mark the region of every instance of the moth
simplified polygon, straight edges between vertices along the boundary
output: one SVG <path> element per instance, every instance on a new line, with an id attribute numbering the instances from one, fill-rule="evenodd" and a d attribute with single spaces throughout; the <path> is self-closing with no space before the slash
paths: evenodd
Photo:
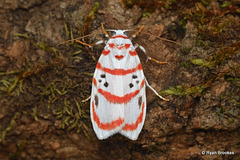
<path id="1" fill-rule="evenodd" d="M 90 99 L 90 112 L 93 128 L 99 140 L 105 139 L 114 134 L 119 133 L 127 137 L 132 140 L 136 140 L 141 132 L 145 120 L 147 103 L 146 100 L 146 86 L 150 88 L 154 93 L 162 99 L 168 101 L 168 100 L 159 95 L 148 83 L 146 78 L 144 75 L 141 63 L 135 48 L 139 47 L 145 54 L 146 52 L 142 46 L 137 45 L 133 45 L 131 39 L 135 37 L 143 28 L 143 27 L 129 38 L 126 33 L 127 30 L 111 30 L 113 33 L 111 38 L 104 28 L 102 23 L 102 28 L 105 34 L 109 39 L 104 43 L 106 44 L 97 63 L 92 82 L 92 89 Z M 167 63 L 165 62 L 160 62 L 148 56 L 148 59 L 161 63 Z M 100 44 L 105 41 L 100 41 L 95 44 Z M 79 41 L 79 43 L 86 44 L 86 43 Z"/>

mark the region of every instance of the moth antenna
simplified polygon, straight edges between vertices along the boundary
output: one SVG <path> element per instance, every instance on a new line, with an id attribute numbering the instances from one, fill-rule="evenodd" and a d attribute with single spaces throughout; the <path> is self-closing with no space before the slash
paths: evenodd
<path id="1" fill-rule="evenodd" d="M 101 27 L 103 31 L 104 32 L 106 37 L 110 38 L 110 36 L 105 29 L 103 23 L 101 23 Z"/>
<path id="2" fill-rule="evenodd" d="M 147 55 L 145 48 L 143 46 L 136 44 L 134 46 L 135 49 L 139 47 L 147 57 L 147 61 L 150 60 L 160 64 L 165 64 L 168 62 L 163 61 L 159 61 Z"/>
<path id="3" fill-rule="evenodd" d="M 89 44 L 79 40 L 77 40 L 75 41 L 86 46 L 90 47 L 90 48 L 95 45 L 98 45 L 104 43 L 106 42 L 103 40 L 101 40 L 95 43 L 91 44 Z"/>
<path id="4" fill-rule="evenodd" d="M 142 31 L 144 27 L 143 25 L 139 30 L 132 30 L 134 29 L 128 30 L 124 30 L 127 31 L 135 31 L 137 32 L 133 34 L 130 38 L 130 39 L 135 38 L 141 31 L 142 34 L 146 34 L 147 35 L 152 36 L 152 34 Z M 161 39 L 161 40 L 169 42 L 174 43 L 178 45 L 182 45 L 183 44 L 170 40 L 169 40 L 165 38 L 159 37 L 161 36 L 156 36 L 156 38 Z"/>
<path id="5" fill-rule="evenodd" d="M 76 41 L 83 38 L 91 36 L 96 34 L 100 34 L 98 33 L 94 33 L 90 34 L 76 38 L 69 40 L 58 43 L 57 46 L 63 44 L 74 41 Z"/>
<path id="6" fill-rule="evenodd" d="M 161 39 L 161 40 L 169 42 L 174 43 L 178 45 L 182 45 L 182 44 L 168 39 L 160 37 L 161 36 L 156 36 L 156 38 Z M 147 35 L 151 36 L 153 35 L 149 33 L 142 31 L 144 32 L 140 32 Z"/>
<path id="7" fill-rule="evenodd" d="M 134 38 L 143 30 L 144 26 L 142 26 L 139 30 L 132 35 L 131 35 L 130 39 Z"/>
<path id="8" fill-rule="evenodd" d="M 86 46 L 91 47 L 92 45 L 79 40 L 77 40 L 75 41 Z"/>

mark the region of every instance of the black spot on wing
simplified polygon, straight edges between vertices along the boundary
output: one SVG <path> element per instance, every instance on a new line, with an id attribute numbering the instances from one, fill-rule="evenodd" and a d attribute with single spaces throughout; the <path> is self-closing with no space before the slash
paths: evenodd
<path id="1" fill-rule="evenodd" d="M 131 82 L 129 85 L 130 89 L 131 88 L 134 86 Z"/>
<path id="2" fill-rule="evenodd" d="M 100 77 L 102 78 L 106 78 L 106 75 L 105 74 L 101 74 Z"/>
<path id="3" fill-rule="evenodd" d="M 135 79 L 137 78 L 137 75 L 132 75 L 132 78 Z"/>
<path id="4" fill-rule="evenodd" d="M 142 102 L 142 97 L 141 95 L 138 99 L 139 110 L 141 108 Z"/>
<path id="5" fill-rule="evenodd" d="M 108 82 L 105 82 L 104 85 L 106 87 L 108 87 L 109 83 L 108 85 Z"/>
<path id="6" fill-rule="evenodd" d="M 99 99 L 97 95 L 96 94 L 94 98 L 95 104 L 95 106 L 98 107 L 99 101 Z"/>

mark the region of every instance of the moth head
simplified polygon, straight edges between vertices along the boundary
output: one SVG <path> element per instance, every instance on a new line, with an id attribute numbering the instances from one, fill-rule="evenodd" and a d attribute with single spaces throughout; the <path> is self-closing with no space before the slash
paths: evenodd
<path id="1" fill-rule="evenodd" d="M 113 30 L 113 32 L 112 36 L 120 35 L 123 36 L 127 37 L 127 35 L 126 30 Z"/>

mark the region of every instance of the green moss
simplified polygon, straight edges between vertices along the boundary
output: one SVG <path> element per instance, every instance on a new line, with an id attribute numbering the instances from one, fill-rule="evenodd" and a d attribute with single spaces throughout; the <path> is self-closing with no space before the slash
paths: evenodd
<path id="1" fill-rule="evenodd" d="M 132 7 L 134 4 L 134 0 L 126 0 L 125 2 L 128 7 Z"/>
<path id="2" fill-rule="evenodd" d="M 37 109 L 36 105 L 33 109 L 32 107 L 33 114 L 32 112 L 32 116 L 33 116 L 35 121 L 39 122 L 39 120 L 37 114 Z"/>
<path id="3" fill-rule="evenodd" d="M 161 95 L 176 95 L 180 96 L 193 95 L 198 95 L 200 94 L 208 87 L 207 84 L 201 84 L 203 85 L 198 85 L 188 88 L 181 86 L 168 87 L 170 88 L 165 90 L 164 90 L 158 93 Z"/>
<path id="4" fill-rule="evenodd" d="M 20 33 L 14 33 L 16 34 L 12 34 L 16 37 L 22 37 L 28 39 L 30 39 L 29 35 L 27 34 L 29 33 L 22 33 L 24 34 Z"/>
<path id="5" fill-rule="evenodd" d="M 86 17 L 84 21 L 84 25 L 83 27 L 84 29 L 83 34 L 85 35 L 89 34 L 90 29 L 90 25 L 92 22 L 96 17 L 96 12 L 98 11 L 99 7 L 99 2 L 95 2 L 93 6 L 92 7 L 92 8 L 87 17 Z"/>
<path id="6" fill-rule="evenodd" d="M 201 0 L 202 4 L 205 4 L 203 5 L 208 6 L 211 2 L 211 0 Z"/>
<path id="7" fill-rule="evenodd" d="M 78 133 L 80 131 L 86 132 L 84 128 L 85 124 L 84 119 L 88 119 L 89 117 L 85 110 L 81 107 L 84 105 L 83 103 L 78 101 L 76 98 L 70 99 L 68 93 L 70 89 L 71 91 L 73 87 L 74 88 L 78 87 L 78 85 L 73 84 L 71 79 L 66 80 L 68 81 L 60 80 L 55 80 L 50 83 L 47 87 L 40 87 L 39 85 L 39 89 L 42 91 L 40 95 L 41 98 L 43 103 L 44 99 L 48 99 L 48 106 L 54 106 L 57 104 L 63 104 L 55 109 L 53 109 L 53 113 L 56 117 L 57 119 L 61 119 L 62 123 L 62 128 L 68 130 L 77 129 Z M 81 125 L 80 125 L 80 124 L 84 123 L 84 125 Z"/>
<path id="8" fill-rule="evenodd" d="M 240 78 L 236 77 L 228 77 L 227 80 L 229 81 L 233 84 L 238 87 L 240 87 Z"/>
<path id="9" fill-rule="evenodd" d="M 150 0 L 152 1 L 146 0 L 123 0 L 124 5 L 130 8 L 134 6 L 135 5 L 137 5 L 142 8 L 147 12 L 151 13 L 155 11 L 157 9 L 161 8 L 172 9 L 172 6 L 176 6 L 174 5 L 177 4 L 177 0 L 160 0 L 162 1 L 156 0 Z"/>
<path id="10" fill-rule="evenodd" d="M 15 127 L 16 120 L 20 115 L 20 113 L 18 112 L 16 112 L 13 117 L 12 117 L 9 125 L 6 129 L 2 131 L 2 137 L 1 135 L 2 143 L 5 144 L 5 139 L 7 132 L 8 132 L 13 129 L 14 125 Z"/>
<path id="11" fill-rule="evenodd" d="M 233 123 L 234 121 L 232 118 L 228 118 L 228 121 L 229 123 Z"/>
<path id="12" fill-rule="evenodd" d="M 18 83 L 20 79 L 20 76 L 16 76 L 14 81 L 9 87 L 7 91 L 8 96 L 13 90 L 14 90 Z"/>
<path id="13" fill-rule="evenodd" d="M 175 0 L 168 0 L 165 2 L 165 6 L 163 6 L 167 9 L 171 9 L 171 6 L 172 4 L 178 2 Z"/>
<path id="14" fill-rule="evenodd" d="M 211 54 L 212 59 L 211 57 L 211 61 L 207 61 L 203 59 L 193 59 L 189 61 L 193 64 L 202 66 L 210 68 L 216 67 L 218 65 L 222 64 L 226 59 L 230 58 L 234 55 L 238 53 L 238 49 L 240 48 L 240 42 L 236 42 L 236 43 L 230 46 L 226 46 L 222 48 L 213 55 L 213 56 Z"/>
<path id="15" fill-rule="evenodd" d="M 66 22 L 64 20 L 64 25 L 66 37 L 66 39 L 69 39 L 70 37 L 70 33 Z"/>
<path id="16" fill-rule="evenodd" d="M 84 89 L 85 85 L 83 80 L 93 76 L 93 73 L 88 72 L 88 70 L 83 69 L 80 75 L 79 71 L 75 72 L 75 70 L 79 70 L 79 68 L 75 68 L 67 62 L 67 65 L 62 62 L 69 60 L 70 63 L 72 59 L 84 59 L 79 55 L 84 51 L 81 49 L 74 52 L 74 50 L 68 51 L 71 53 L 61 53 L 62 51 L 44 42 L 36 42 L 33 40 L 26 34 L 16 34 L 15 36 L 29 39 L 32 46 L 36 49 L 40 49 L 52 55 L 45 62 L 37 62 L 33 63 L 30 58 L 26 57 L 25 61 L 25 65 L 23 69 L 14 71 L 0 73 L 1 78 L 0 83 L 0 93 L 7 93 L 17 99 L 21 95 L 25 101 L 26 94 L 27 96 L 30 94 L 37 98 L 32 98 L 34 106 L 27 111 L 25 109 L 21 110 L 19 114 L 21 113 L 29 115 L 33 117 L 35 121 L 42 121 L 38 112 L 46 107 L 45 110 L 51 112 L 55 115 L 54 120 L 60 120 L 63 129 L 70 130 L 74 130 L 79 133 L 80 131 L 89 138 L 87 131 L 88 129 L 89 110 L 86 103 L 82 103 L 81 100 L 85 96 L 90 94 L 88 90 Z M 5 138 L 8 132 L 15 126 L 16 116 L 14 116 L 11 121 L 9 126 L 2 132 L 2 141 L 5 145 Z M 66 37 L 73 39 L 73 33 L 68 28 L 66 22 L 65 25 Z M 95 15 L 99 4 L 97 2 L 89 14 L 90 18 Z M 17 114 L 18 108 L 13 108 Z M 66 59 L 61 58 L 65 55 Z M 28 102 L 29 97 L 26 98 Z M 39 96 L 39 99 L 36 97 Z"/>
<path id="17" fill-rule="evenodd" d="M 143 12 L 142 16 L 145 17 L 151 16 L 149 15 L 152 13 L 149 12 Z"/>
<path id="18" fill-rule="evenodd" d="M 180 62 L 180 65 L 188 69 L 190 66 L 188 62 Z"/>
<path id="19" fill-rule="evenodd" d="M 211 68 L 212 67 L 215 65 L 211 62 L 206 61 L 203 59 L 193 59 L 189 61 L 193 64 L 202 66 Z"/>
<path id="20" fill-rule="evenodd" d="M 232 1 L 224 1 L 224 3 L 219 7 L 223 8 L 228 7 L 232 4 Z"/>

